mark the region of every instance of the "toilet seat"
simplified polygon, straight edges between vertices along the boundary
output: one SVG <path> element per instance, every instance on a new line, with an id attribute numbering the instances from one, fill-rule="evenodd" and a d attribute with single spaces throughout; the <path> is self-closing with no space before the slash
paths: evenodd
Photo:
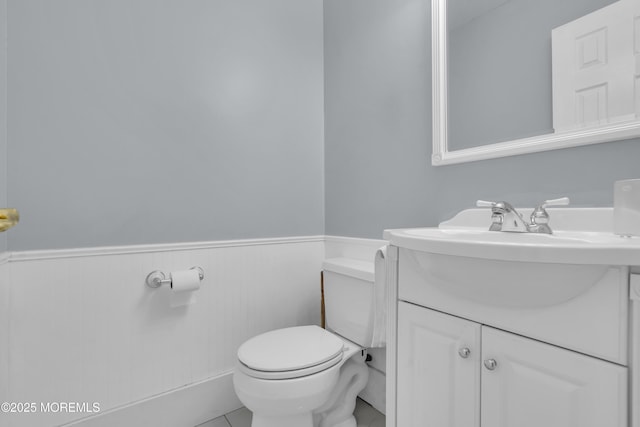
<path id="1" fill-rule="evenodd" d="M 291 379 L 309 375 L 326 370 L 340 362 L 343 356 L 344 341 L 333 334 L 317 326 L 312 325 L 275 330 L 257 336 L 245 342 L 238 350 L 239 367 L 246 374 L 255 378 L 270 379 Z"/>
<path id="2" fill-rule="evenodd" d="M 239 364 L 239 367 L 242 372 L 252 377 L 267 380 L 278 380 L 293 379 L 312 375 L 326 370 L 338 364 L 343 358 L 342 354 L 338 354 L 335 358 L 317 365 L 302 369 L 285 371 L 263 371 L 252 369 L 242 363 Z"/>

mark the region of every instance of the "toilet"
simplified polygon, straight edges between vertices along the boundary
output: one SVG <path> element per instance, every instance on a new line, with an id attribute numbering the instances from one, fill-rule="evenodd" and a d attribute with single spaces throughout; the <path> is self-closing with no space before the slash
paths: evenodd
<path id="1" fill-rule="evenodd" d="M 374 344 L 374 270 L 373 263 L 343 258 L 334 258 L 323 262 L 326 330 L 314 325 L 293 327 L 275 330 L 253 337 L 240 346 L 237 353 L 238 359 L 233 378 L 234 386 L 239 399 L 253 414 L 252 427 L 357 427 L 353 413 L 358 393 L 365 387 L 368 379 L 368 368 L 366 364 L 366 349 Z"/>

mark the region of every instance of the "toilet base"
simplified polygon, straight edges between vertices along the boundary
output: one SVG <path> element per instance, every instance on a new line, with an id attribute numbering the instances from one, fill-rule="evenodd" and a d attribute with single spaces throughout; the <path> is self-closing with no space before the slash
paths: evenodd
<path id="1" fill-rule="evenodd" d="M 330 399 L 320 408 L 314 413 L 314 427 L 358 427 L 353 414 L 355 407 L 358 393 L 364 389 L 368 380 L 368 367 L 365 362 L 366 360 L 365 351 L 354 355 L 341 367 L 341 373 L 337 384 Z"/>
<path id="2" fill-rule="evenodd" d="M 251 427 L 271 427 L 275 426 L 284 427 L 314 427 L 314 423 L 312 414 L 301 414 L 296 416 L 278 417 L 261 417 L 254 414 L 253 417 Z M 331 427 L 357 427 L 357 423 L 354 416 L 351 416 L 337 424 Z"/>
<path id="3" fill-rule="evenodd" d="M 355 418 L 356 417 L 352 416 L 351 417 L 345 420 L 344 420 L 338 424 L 336 424 L 332 427 L 357 427 L 357 423 Z"/>
<path id="4" fill-rule="evenodd" d="M 350 358 L 341 368 L 341 374 L 338 383 L 333 391 L 333 397 L 314 413 L 293 414 L 278 416 L 265 416 L 254 413 L 251 427 L 357 427 L 357 423 L 353 414 L 358 393 L 364 388 L 368 379 L 368 368 L 365 362 L 365 356 L 357 354 Z"/>
<path id="5" fill-rule="evenodd" d="M 300 414 L 277 417 L 267 417 L 254 414 L 252 420 L 251 427 L 272 427 L 276 426 L 283 427 L 313 427 L 313 418 L 311 413 L 303 413 L 305 414 Z M 352 427 L 356 427 L 355 423 Z"/>

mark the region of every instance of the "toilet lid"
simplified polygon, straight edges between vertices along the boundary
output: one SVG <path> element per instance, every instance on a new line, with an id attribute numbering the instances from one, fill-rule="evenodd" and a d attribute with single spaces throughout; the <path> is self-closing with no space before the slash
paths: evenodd
<path id="1" fill-rule="evenodd" d="M 322 364 L 338 357 L 342 353 L 344 342 L 336 336 L 317 326 L 303 326 L 276 330 L 259 335 L 248 340 L 238 349 L 238 357 L 241 363 L 254 370 L 272 372 L 283 372 L 303 369 Z"/>

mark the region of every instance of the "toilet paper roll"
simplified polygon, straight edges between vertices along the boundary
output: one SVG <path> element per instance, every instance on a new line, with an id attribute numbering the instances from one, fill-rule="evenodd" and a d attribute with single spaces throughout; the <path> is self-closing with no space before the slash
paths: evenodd
<path id="1" fill-rule="evenodd" d="M 614 233 L 623 236 L 640 236 L 640 179 L 626 180 L 618 181 L 614 183 Z"/>
<path id="2" fill-rule="evenodd" d="M 201 284 L 200 279 L 199 272 L 194 269 L 189 270 L 177 271 L 171 273 L 171 287 L 174 292 L 181 292 L 198 290 Z"/>
<path id="3" fill-rule="evenodd" d="M 195 291 L 199 290 L 201 282 L 198 270 L 185 270 L 182 271 L 171 272 L 171 286 L 172 290 L 171 303 L 171 307 L 178 307 L 192 304 L 196 302 Z"/>

